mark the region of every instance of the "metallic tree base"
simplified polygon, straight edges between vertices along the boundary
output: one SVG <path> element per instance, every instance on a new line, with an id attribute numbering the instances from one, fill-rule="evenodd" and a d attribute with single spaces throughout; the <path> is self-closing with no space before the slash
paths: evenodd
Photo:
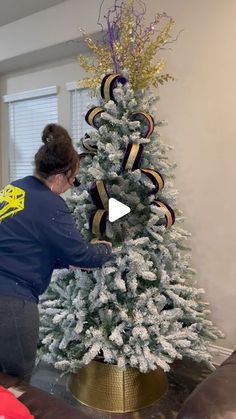
<path id="1" fill-rule="evenodd" d="M 80 369 L 78 373 L 71 375 L 69 387 L 73 396 L 84 405 L 97 409 L 110 412 L 122 413 L 135 411 L 141 409 L 150 405 L 164 395 L 167 390 L 167 380 L 166 375 L 161 368 L 155 370 L 147 373 L 141 373 L 138 369 L 132 368 L 121 369 L 115 365 L 107 364 L 97 361 L 92 361 L 90 364 Z"/>

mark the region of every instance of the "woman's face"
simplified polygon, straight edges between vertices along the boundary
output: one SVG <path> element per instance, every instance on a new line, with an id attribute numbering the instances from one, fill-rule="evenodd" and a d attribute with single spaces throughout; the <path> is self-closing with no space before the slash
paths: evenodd
<path id="1" fill-rule="evenodd" d="M 74 174 L 57 174 L 55 175 L 51 184 L 51 190 L 55 193 L 59 195 L 63 194 L 64 193 L 72 187 L 76 177 L 78 174 L 79 169 L 78 168 Z"/>

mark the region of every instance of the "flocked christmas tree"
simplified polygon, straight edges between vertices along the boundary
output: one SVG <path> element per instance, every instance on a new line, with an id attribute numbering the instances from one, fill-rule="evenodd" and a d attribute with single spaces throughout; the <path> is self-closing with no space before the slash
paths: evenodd
<path id="1" fill-rule="evenodd" d="M 88 132 L 78 146 L 83 148 L 79 178 L 81 185 L 74 190 L 69 203 L 78 228 L 87 239 L 100 238 L 112 241 L 115 258 L 102 268 L 89 272 L 78 269 L 57 271 L 47 292 L 41 300 L 41 343 L 40 354 L 43 359 L 64 371 L 75 371 L 98 356 L 108 363 L 135 367 L 144 372 L 161 367 L 166 371 L 175 358 L 189 357 L 209 363 L 211 359 L 208 343 L 221 335 L 208 318 L 209 313 L 208 304 L 202 300 L 203 290 L 195 287 L 194 272 L 190 265 L 190 255 L 186 241 L 189 235 L 181 226 L 183 219 L 181 211 L 177 209 L 176 198 L 177 193 L 173 186 L 174 166 L 168 159 L 169 147 L 160 140 L 161 123 L 158 119 L 157 98 L 148 89 L 172 78 L 167 74 L 161 75 L 164 63 L 160 61 L 152 63 L 157 51 L 170 41 L 170 34 L 173 24 L 173 20 L 164 14 L 158 16 L 147 28 L 144 23 L 145 10 L 135 10 L 135 0 L 116 1 L 114 7 L 109 10 L 105 18 L 107 23 L 102 44 L 94 43 L 90 37 L 84 33 L 85 41 L 98 59 L 92 64 L 87 57 L 80 57 L 80 64 L 94 76 L 83 81 L 84 85 L 96 90 L 101 104 L 87 111 L 86 121 L 97 129 Z M 131 210 L 129 214 L 113 223 L 108 221 L 108 200 L 110 196 L 130 206 Z M 158 29 L 162 21 L 166 22 L 162 29 Z"/>

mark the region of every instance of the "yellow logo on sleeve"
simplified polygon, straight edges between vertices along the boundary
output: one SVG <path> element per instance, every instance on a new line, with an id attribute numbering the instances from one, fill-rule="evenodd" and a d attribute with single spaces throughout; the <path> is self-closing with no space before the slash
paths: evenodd
<path id="1" fill-rule="evenodd" d="M 1 191 L 0 192 L 0 222 L 4 219 L 10 216 L 12 216 L 21 211 L 24 210 L 25 204 L 25 191 L 20 188 L 14 186 L 10 184 L 9 184 Z"/>

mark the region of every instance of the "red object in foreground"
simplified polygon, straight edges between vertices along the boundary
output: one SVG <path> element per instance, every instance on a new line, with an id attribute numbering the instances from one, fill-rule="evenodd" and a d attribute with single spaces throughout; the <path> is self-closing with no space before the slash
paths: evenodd
<path id="1" fill-rule="evenodd" d="M 34 419 L 34 416 L 31 415 L 30 412 L 27 407 L 18 400 L 10 391 L 5 388 L 1 386 L 0 387 L 0 418 L 3 419 Z"/>

